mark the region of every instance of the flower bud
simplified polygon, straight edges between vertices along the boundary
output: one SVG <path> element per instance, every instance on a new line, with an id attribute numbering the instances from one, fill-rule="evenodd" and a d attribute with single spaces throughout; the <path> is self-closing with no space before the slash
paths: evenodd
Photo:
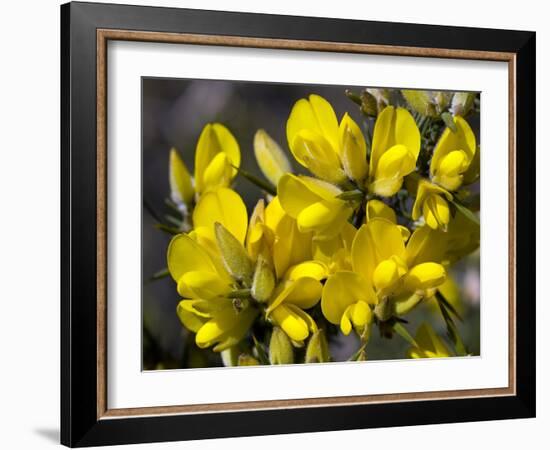
<path id="1" fill-rule="evenodd" d="M 425 116 L 433 117 L 437 117 L 437 112 L 436 105 L 432 102 L 432 98 L 428 93 L 428 91 L 416 90 L 401 90 L 402 95 L 406 100 L 409 105 L 417 112 Z"/>
<path id="2" fill-rule="evenodd" d="M 469 92 L 458 92 L 453 95 L 450 108 L 449 108 L 453 115 L 459 115 L 463 117 L 467 115 L 473 107 L 476 94 Z"/>
<path id="3" fill-rule="evenodd" d="M 171 191 L 171 198 L 179 207 L 183 202 L 186 206 L 192 203 L 194 196 L 194 190 L 190 173 L 175 148 L 172 148 L 170 152 L 169 165 L 169 180 Z"/>
<path id="4" fill-rule="evenodd" d="M 306 351 L 305 359 L 305 363 L 318 363 L 327 362 L 330 360 L 330 356 L 327 342 L 324 331 L 320 329 L 313 334 L 308 343 Z"/>
<path id="5" fill-rule="evenodd" d="M 292 172 L 292 167 L 287 157 L 279 145 L 262 129 L 259 129 L 254 136 L 254 151 L 257 162 L 264 176 L 275 186 L 277 186 L 279 179 L 286 173 Z"/>
<path id="6" fill-rule="evenodd" d="M 275 286 L 275 276 L 268 262 L 263 255 L 259 255 L 254 273 L 251 291 L 253 298 L 259 302 L 264 303 L 269 300 Z"/>
<path id="7" fill-rule="evenodd" d="M 378 103 L 376 98 L 372 94 L 367 91 L 363 91 L 361 95 L 361 110 L 365 115 L 375 117 L 378 115 Z"/>
<path id="8" fill-rule="evenodd" d="M 373 88 L 369 88 L 364 91 L 363 102 L 364 108 L 373 108 L 367 105 L 372 104 L 371 96 L 375 101 L 376 110 L 374 115 L 377 116 L 384 108 L 390 104 L 390 91 L 387 89 Z"/>
<path id="9" fill-rule="evenodd" d="M 253 265 L 246 252 L 242 244 L 220 223 L 216 221 L 215 226 L 215 232 L 218 245 L 222 258 L 225 267 L 234 279 L 241 281 L 249 281 L 252 279 L 253 269 Z"/>
<path id="10" fill-rule="evenodd" d="M 294 356 L 292 344 L 290 339 L 282 329 L 276 326 L 273 330 L 270 341 L 269 352 L 270 363 L 273 365 L 282 364 L 292 364 L 294 361 Z"/>

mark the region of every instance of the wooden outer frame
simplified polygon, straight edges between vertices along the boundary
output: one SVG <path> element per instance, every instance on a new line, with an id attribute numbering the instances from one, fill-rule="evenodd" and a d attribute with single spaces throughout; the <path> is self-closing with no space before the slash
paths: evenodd
<path id="1" fill-rule="evenodd" d="M 533 416 L 535 410 L 534 381 L 534 303 L 516 305 L 516 291 L 530 300 L 534 297 L 534 255 L 517 254 L 516 231 L 532 229 L 534 222 L 534 154 L 518 154 L 517 147 L 534 148 L 534 134 L 527 134 L 534 126 L 534 33 L 370 22 L 227 13 L 177 9 L 71 3 L 62 7 L 62 290 L 62 443 L 73 446 L 309 431 Z M 124 40 L 362 53 L 410 56 L 508 61 L 510 77 L 509 205 L 510 209 L 509 388 L 309 399 L 188 406 L 156 407 L 109 410 L 106 403 L 106 151 L 106 45 L 108 40 Z M 524 245 L 535 240 L 533 232 L 518 235 Z M 530 273 L 519 269 L 519 259 L 529 261 Z M 527 201 L 515 204 L 520 192 L 532 194 Z M 522 173 L 521 183 L 517 185 L 516 176 Z M 86 112 L 70 109 L 77 105 Z M 294 30 L 282 34 L 279 29 Z M 439 402 L 434 412 L 434 400 Z"/>

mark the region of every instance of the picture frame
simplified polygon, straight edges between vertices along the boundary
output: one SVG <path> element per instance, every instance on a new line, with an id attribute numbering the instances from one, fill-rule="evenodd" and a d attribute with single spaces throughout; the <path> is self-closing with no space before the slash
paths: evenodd
<path id="1" fill-rule="evenodd" d="M 301 17 L 73 2 L 61 6 L 61 371 L 61 443 L 71 447 L 245 436 L 535 417 L 535 156 L 535 36 L 533 32 Z M 508 160 L 508 242 L 503 243 L 508 249 L 508 387 L 482 389 L 326 397 L 185 405 L 152 405 L 142 408 L 110 408 L 108 404 L 107 343 L 109 339 L 107 298 L 108 250 L 107 218 L 109 166 L 107 162 L 108 124 L 107 45 L 113 41 L 146 42 L 174 45 L 289 50 L 299 55 L 306 51 L 457 60 L 496 61 L 508 64 L 508 149 L 499 149 Z"/>

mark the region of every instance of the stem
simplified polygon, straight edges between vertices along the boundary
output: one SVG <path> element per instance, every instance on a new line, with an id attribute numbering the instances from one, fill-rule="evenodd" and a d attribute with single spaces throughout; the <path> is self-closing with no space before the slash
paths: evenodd
<path id="1" fill-rule="evenodd" d="M 276 188 L 266 181 L 261 179 L 258 177 L 240 168 L 241 167 L 231 166 L 238 171 L 239 174 L 249 181 L 273 196 L 277 195 Z"/>
<path id="2" fill-rule="evenodd" d="M 239 289 L 233 291 L 226 295 L 227 298 L 239 298 L 243 299 L 248 298 L 251 296 L 251 290 L 249 289 Z"/>
<path id="3" fill-rule="evenodd" d="M 355 200 L 359 201 L 363 200 L 364 196 L 364 192 L 358 189 L 357 189 L 352 190 L 343 192 L 336 197 L 342 200 Z"/>

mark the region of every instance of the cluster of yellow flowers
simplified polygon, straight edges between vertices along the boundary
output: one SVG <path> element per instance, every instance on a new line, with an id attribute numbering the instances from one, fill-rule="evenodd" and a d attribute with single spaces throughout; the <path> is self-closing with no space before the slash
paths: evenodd
<path id="1" fill-rule="evenodd" d="M 273 192 L 263 192 L 249 216 L 244 200 L 232 187 L 235 177 L 242 173 L 240 146 L 231 132 L 221 123 L 206 124 L 197 142 L 193 177 L 174 148 L 170 155 L 171 198 L 181 210 L 186 228 L 172 238 L 167 251 L 168 270 L 182 299 L 176 308 L 180 321 L 194 334 L 197 346 L 223 353 L 225 363 L 244 365 L 331 361 L 326 332 L 331 327 L 347 336 L 354 331 L 360 338 L 360 348 L 352 359 L 366 359 L 368 338 L 376 325 L 386 337 L 396 332 L 410 342 L 409 357 L 435 357 L 466 354 L 452 318 L 457 311 L 447 299 L 455 287 L 448 273 L 450 265 L 479 247 L 479 221 L 468 205 L 469 191 L 463 187 L 477 180 L 479 169 L 479 150 L 468 122 L 459 114 L 448 114 L 434 148 L 425 151 L 427 172 L 419 169 L 424 137 L 422 131 L 430 117 L 417 111 L 411 101 L 408 109 L 378 102 L 372 135 L 368 140 L 358 124 L 346 112 L 339 123 L 332 105 L 319 95 L 313 94 L 294 103 L 286 124 L 287 145 L 296 161 L 310 172 L 311 176 L 295 174 L 284 150 L 263 130 L 256 131 L 253 148 L 259 166 Z M 438 303 L 455 346 L 452 352 L 428 324 L 421 324 L 414 339 L 405 329 L 403 317 L 424 300 Z M 259 343 L 255 331 L 262 329 L 265 340 Z M 298 352 L 304 360 L 296 361 Z"/>

